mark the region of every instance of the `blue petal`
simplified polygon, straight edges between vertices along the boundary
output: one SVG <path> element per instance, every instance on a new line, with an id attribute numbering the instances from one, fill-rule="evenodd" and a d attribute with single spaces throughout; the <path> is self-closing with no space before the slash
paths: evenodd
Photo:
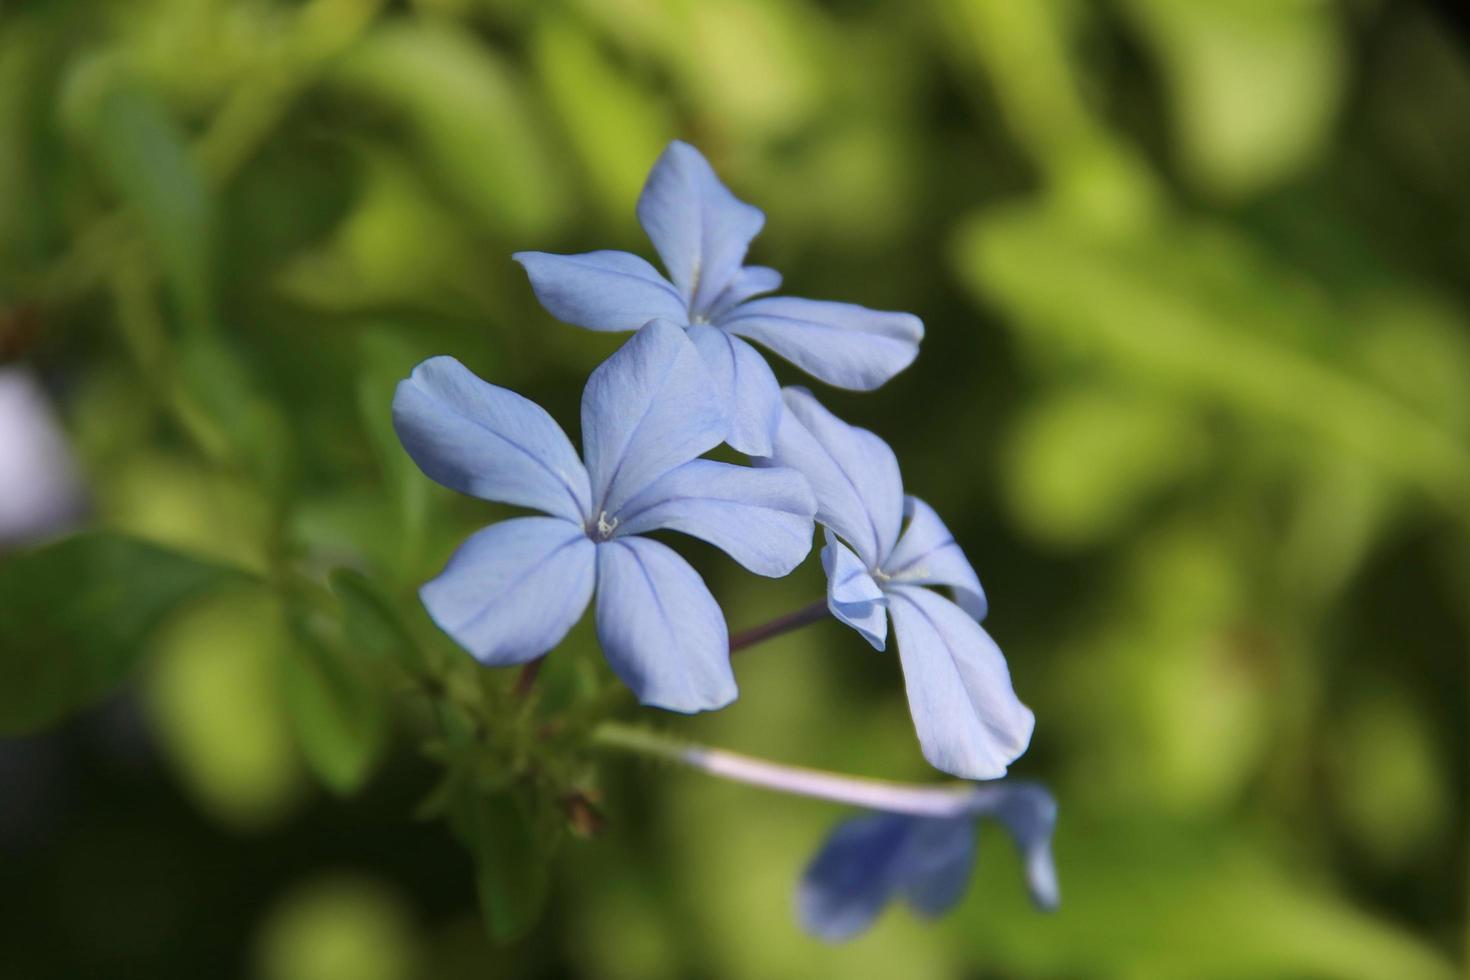
<path id="1" fill-rule="evenodd" d="M 900 884 L 904 896 L 916 912 L 932 919 L 952 909 L 964 895 L 973 869 L 976 850 L 976 835 L 973 821 L 965 818 L 951 819 L 915 819 L 901 857 Z"/>
<path id="2" fill-rule="evenodd" d="M 1060 897 L 1056 871 L 1051 848 L 1057 813 L 1055 798 L 1043 786 L 1031 783 L 1012 783 L 1008 781 L 991 787 L 978 787 L 977 792 L 989 791 L 993 794 L 980 811 L 990 814 L 1010 831 L 1024 860 L 1029 891 L 1033 901 L 1043 909 L 1054 909 L 1059 905 Z"/>
<path id="3" fill-rule="evenodd" d="M 495 524 L 472 535 L 454 554 L 442 573 L 420 589 L 420 596 L 431 617 L 440 628 L 484 664 L 495 666 L 523 663 L 541 656 L 559 643 L 585 610 L 594 588 L 595 548 L 581 526 L 558 518 L 527 516 Z"/>
<path id="4" fill-rule="evenodd" d="M 724 410 L 700 355 L 681 328 L 665 321 L 651 321 L 592 373 L 584 391 L 581 414 L 584 454 L 599 513 L 615 514 L 625 502 L 665 472 L 700 455 L 723 440 L 727 428 Z"/>
<path id="5" fill-rule="evenodd" d="M 618 515 L 617 535 L 640 534 L 659 529 L 674 530 L 697 537 L 719 547 L 747 569 L 758 574 L 774 577 L 786 575 L 806 557 L 811 547 L 815 501 L 806 480 L 796 471 L 785 468 L 752 468 L 697 458 L 664 474 L 627 503 Z"/>
<path id="6" fill-rule="evenodd" d="M 916 356 L 924 328 L 918 318 L 906 313 L 876 311 L 852 304 L 783 297 L 755 299 L 731 310 L 717 321 L 720 327 L 758 342 L 823 381 L 842 388 L 867 391 L 878 387 L 908 366 Z"/>
<path id="7" fill-rule="evenodd" d="M 979 816 L 995 819 L 1007 828 L 1026 861 L 1028 884 L 1033 900 L 1044 909 L 1055 908 L 1059 899 L 1051 848 L 1057 805 L 1048 791 L 1038 784 L 1008 781 L 974 786 L 972 802 L 962 817 L 924 818 L 901 814 L 873 813 L 842 821 L 835 827 L 805 871 L 798 892 L 798 915 L 805 930 L 828 941 L 848 940 L 868 929 L 891 899 L 900 894 L 918 914 L 933 918 L 951 910 L 964 895 L 974 866 L 977 842 L 974 823 Z"/>
<path id="8" fill-rule="evenodd" d="M 993 779 L 1003 775 L 1008 765 L 1026 750 L 1034 725 L 1034 716 L 1015 696 L 1003 654 L 979 624 L 955 604 L 929 589 L 907 586 L 890 586 L 887 590 L 911 712 L 925 758 L 937 768 L 966 779 Z"/>
<path id="9" fill-rule="evenodd" d="M 696 326 L 687 333 L 702 356 L 724 405 L 730 424 L 725 441 L 735 449 L 750 456 L 769 456 L 773 450 L 773 443 L 782 411 L 782 401 L 778 382 L 762 356 L 743 340 L 710 326 Z"/>
<path id="10" fill-rule="evenodd" d="M 566 435 L 543 409 L 519 395 L 481 380 L 452 357 L 442 356 L 423 361 L 397 388 L 393 403 L 394 426 L 407 452 L 430 478 L 455 490 L 481 498 L 533 508 L 580 523 L 586 519 L 591 499 L 588 475 Z"/>
<path id="11" fill-rule="evenodd" d="M 539 252 L 518 252 L 512 257 L 525 268 L 536 296 L 546 310 L 563 322 L 599 331 L 634 331 L 653 318 L 665 318 L 678 322 L 687 322 L 687 306 L 677 290 L 647 261 L 631 253 L 605 250 L 573 255 L 562 255 Z"/>
<path id="12" fill-rule="evenodd" d="M 704 315 L 709 321 L 717 321 L 735 307 L 753 297 L 779 289 L 782 282 L 782 276 L 776 269 L 760 266 L 743 266 L 732 281 L 713 301 Z"/>
<path id="13" fill-rule="evenodd" d="M 876 649 L 881 651 L 885 648 L 887 631 L 887 598 L 859 559 L 828 530 L 826 534 L 826 544 L 821 555 L 823 565 L 828 577 L 828 606 L 834 617 L 857 631 Z"/>
<path id="14" fill-rule="evenodd" d="M 911 817 L 876 812 L 841 822 L 830 834 L 804 872 L 797 893 L 797 914 L 802 927 L 809 933 L 828 942 L 841 942 L 868 930 L 898 888 L 898 866 L 914 822 Z"/>
<path id="15" fill-rule="evenodd" d="M 636 214 L 691 311 L 705 311 L 733 280 L 743 262 L 749 244 L 765 224 L 763 212 L 740 201 L 722 184 L 698 149 L 677 140 L 669 145 L 653 166 L 639 200 Z"/>
<path id="16" fill-rule="evenodd" d="M 735 699 L 738 692 L 729 659 L 728 632 L 721 611 L 697 572 L 667 546 L 645 538 L 623 537 L 597 545 L 597 634 L 610 666 L 644 704 L 687 713 L 724 707 Z"/>
<path id="17" fill-rule="evenodd" d="M 903 511 L 903 491 L 897 461 L 891 449 L 873 433 L 849 425 L 827 411 L 804 389 L 789 387 L 782 390 L 785 405 L 771 461 L 800 470 L 810 482 L 818 502 L 817 521 L 833 529 L 852 546 L 867 568 L 879 568 L 897 539 Z"/>
<path id="18" fill-rule="evenodd" d="M 983 620 L 988 610 L 986 598 L 977 575 L 952 535 L 933 509 L 917 497 L 905 497 L 905 514 L 908 524 L 886 561 L 883 570 L 893 581 L 901 583 L 946 586 L 952 589 L 956 603 L 978 621 Z"/>

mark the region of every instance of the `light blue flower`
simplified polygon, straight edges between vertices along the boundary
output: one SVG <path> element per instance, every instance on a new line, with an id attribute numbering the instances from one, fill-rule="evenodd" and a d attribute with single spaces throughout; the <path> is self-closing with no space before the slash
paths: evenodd
<path id="1" fill-rule="evenodd" d="M 804 479 L 792 469 L 766 471 L 695 458 L 723 440 L 725 418 L 696 350 L 679 326 L 655 321 L 645 327 L 588 378 L 581 409 L 585 465 L 550 415 L 526 398 L 481 380 L 450 356 L 426 360 L 398 387 L 393 404 L 395 429 L 409 454 L 434 481 L 469 495 L 539 510 L 548 516 L 520 517 L 492 525 L 471 536 L 419 595 L 436 624 L 479 660 L 491 667 L 526 663 L 559 644 L 596 593 L 597 635 L 610 665 L 643 703 L 686 713 L 722 707 L 738 694 L 729 662 L 728 633 L 721 611 L 698 574 L 668 546 L 640 535 L 665 528 L 707 540 L 758 575 L 784 576 L 810 552 L 815 503 Z"/>
<path id="2" fill-rule="evenodd" d="M 1028 747 L 1035 719 L 1014 693 L 1004 655 L 979 623 L 987 611 L 986 599 L 975 572 L 947 528 L 931 508 L 918 498 L 904 496 L 898 464 L 891 448 L 873 433 L 849 425 L 827 411 L 803 388 L 784 389 L 785 408 L 769 462 L 797 470 L 807 477 L 818 501 L 817 520 L 828 529 L 822 560 L 828 575 L 828 605 L 834 616 L 860 633 L 875 649 L 885 649 L 889 617 L 893 621 L 911 712 L 924 755 L 937 768 L 967 779 L 996 779 Z M 927 587 L 948 587 L 954 602 Z"/>
<path id="3" fill-rule="evenodd" d="M 763 357 L 745 341 L 753 340 L 829 384 L 856 390 L 874 390 L 907 366 L 915 358 L 923 324 L 911 314 L 876 311 L 852 304 L 783 297 L 755 298 L 779 289 L 782 276 L 770 268 L 743 265 L 747 248 L 764 224 L 763 212 L 734 198 L 696 148 L 679 141 L 671 143 L 652 168 L 636 208 L 640 221 L 667 269 L 668 279 L 643 258 L 619 250 L 569 255 L 522 251 L 514 256 L 525 268 L 538 299 L 551 314 L 565 322 L 601 332 L 635 330 L 654 317 L 684 325 L 712 375 L 729 424 L 724 438 L 734 448 L 752 455 L 769 455 L 781 408 L 778 383 Z"/>
<path id="4" fill-rule="evenodd" d="M 975 862 L 977 819 L 992 818 L 1009 830 L 1023 858 L 1030 895 L 1037 905 L 1050 911 L 1060 902 L 1051 844 L 1057 805 L 1047 790 L 1037 784 L 1005 782 L 976 788 L 967 815 L 952 817 L 924 817 L 898 813 L 869 813 L 843 821 L 831 832 L 803 874 L 797 893 L 797 915 L 804 930 L 830 943 L 848 940 L 869 929 L 888 902 L 901 897 L 917 914 L 934 919 L 954 907 L 963 896 Z"/>

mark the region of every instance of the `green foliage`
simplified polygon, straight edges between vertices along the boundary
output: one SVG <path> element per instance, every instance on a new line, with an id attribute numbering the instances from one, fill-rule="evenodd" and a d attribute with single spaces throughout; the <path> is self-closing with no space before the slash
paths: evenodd
<path id="1" fill-rule="evenodd" d="M 1184 0 L 1135 0 L 1127 5 L 1167 77 L 1180 154 L 1185 170 L 1207 191 L 1221 197 L 1244 197 L 1292 175 L 1320 152 L 1343 97 L 1344 54 L 1332 9 L 1312 0 L 1284 0 L 1268 3 L 1257 0 L 1225 0 L 1197 5 Z"/>
<path id="2" fill-rule="evenodd" d="M 1449 828 L 1451 811 L 1446 788 L 1436 775 L 1444 769 L 1443 748 L 1431 740 L 1428 727 L 1404 696 L 1392 693 L 1392 684 L 1379 684 L 1370 697 L 1362 693 L 1346 703 L 1333 727 L 1332 785 L 1356 844 L 1383 866 L 1402 866 L 1443 838 Z"/>
<path id="3" fill-rule="evenodd" d="M 103 532 L 78 535 L 10 559 L 0 566 L 0 651 L 0 733 L 17 734 L 49 727 L 107 694 L 135 667 L 146 648 L 147 637 L 168 615 L 192 598 L 247 579 L 244 573 L 114 534 Z"/>
<path id="4" fill-rule="evenodd" d="M 534 37 L 536 67 L 546 87 L 549 101 L 561 120 L 587 174 L 594 203 L 602 207 L 614 221 L 624 220 L 628 204 L 636 199 L 649 165 L 674 134 L 674 126 L 664 99 L 657 92 L 625 76 L 602 54 L 595 35 L 566 16 L 544 18 Z"/>
<path id="5" fill-rule="evenodd" d="M 1079 388 L 1037 403 L 1015 427 L 1004 477 L 1018 518 L 1037 536 L 1065 544 L 1086 544 L 1117 533 L 1153 500 L 1181 478 L 1199 470 L 1207 459 L 1207 438 L 1199 422 L 1172 410 L 1167 404 L 1155 404 L 1110 389 L 1094 390 Z"/>
<path id="6" fill-rule="evenodd" d="M 213 326 L 213 212 L 211 196 L 179 126 L 148 91 L 126 79 L 117 79 L 95 98 L 95 105 L 87 106 L 84 125 L 100 165 L 143 227 L 174 292 L 182 321 L 197 331 Z"/>
<path id="7" fill-rule="evenodd" d="M 180 388 L 175 409 L 180 422 L 205 451 L 228 467 L 244 473 L 277 507 L 289 489 L 294 453 L 291 430 L 277 405 L 268 399 L 230 344 L 208 337 L 183 341 L 179 355 Z"/>
<path id="8" fill-rule="evenodd" d="M 424 161 L 454 200 L 491 226 L 521 238 L 541 235 L 560 218 L 564 205 L 556 185 L 554 164 L 522 95 L 521 85 L 512 68 L 456 25 L 429 22 L 383 26 L 335 67 L 333 82 L 350 94 L 391 108 L 405 118 Z"/>
<path id="9" fill-rule="evenodd" d="M 382 748 L 387 733 L 385 692 L 371 662 L 363 659 L 363 650 L 336 645 L 318 635 L 309 623 L 295 623 L 292 651 L 282 661 L 282 681 L 292 723 L 305 758 L 319 778 L 332 790 L 346 794 L 357 790 L 367 778 Z"/>
<path id="10" fill-rule="evenodd" d="M 473 856 L 477 891 L 486 929 L 494 942 L 505 943 L 521 937 L 535 925 L 547 900 L 550 880 L 550 862 L 560 840 L 561 825 L 544 798 L 522 787 L 486 792 L 468 784 L 456 796 L 450 807 L 450 824 Z"/>
<path id="11" fill-rule="evenodd" d="M 1312 348 L 1331 330 L 1336 311 L 1317 296 L 1293 289 L 1248 242 L 1216 229 L 1171 222 L 1125 236 L 1080 232 L 1063 215 L 1044 207 L 984 216 L 963 230 L 958 261 L 975 287 L 1007 304 L 1028 336 L 1071 357 L 1092 359 L 1134 383 L 1161 387 L 1179 399 L 1207 399 L 1258 423 L 1295 425 L 1440 500 L 1458 520 L 1470 520 L 1470 452 L 1436 420 L 1425 418 L 1360 377 L 1352 365 L 1317 356 Z M 1056 278 L 1068 283 L 1065 291 L 1053 288 Z"/>
<path id="12" fill-rule="evenodd" d="M 186 793 L 198 809 L 226 828 L 243 833 L 259 833 L 279 826 L 301 807 L 310 781 L 293 732 L 282 684 L 282 659 L 291 654 L 290 638 L 277 604 L 259 589 L 211 596 L 168 624 L 150 645 L 152 660 L 142 680 L 149 729 Z"/>
<path id="13" fill-rule="evenodd" d="M 293 258 L 280 273 L 276 284 L 286 296 L 305 305 L 334 313 L 366 310 L 399 301 L 423 302 L 452 311 L 463 304 L 467 293 L 473 298 L 473 271 L 465 258 L 472 242 L 410 164 L 395 154 L 364 151 L 357 156 L 359 173 L 353 209 L 325 241 Z M 401 245 L 405 236 L 421 245 L 407 255 Z"/>
<path id="14" fill-rule="evenodd" d="M 399 531 L 395 562 L 410 568 L 417 567 L 428 520 L 431 484 L 401 449 L 392 422 L 392 403 L 397 384 L 409 374 L 420 359 L 414 349 L 387 330 L 363 333 L 359 349 L 361 366 L 357 381 L 358 409 L 370 446 L 387 486 L 387 493 L 395 509 Z"/>
<path id="15" fill-rule="evenodd" d="M 339 569 L 330 576 L 332 590 L 342 604 L 344 645 L 356 655 L 371 657 L 383 661 L 395 661 L 410 676 L 423 676 L 430 670 L 423 654 L 387 600 L 368 577 L 350 569 Z"/>
<path id="16" fill-rule="evenodd" d="M 1391 976 L 1421 980 L 1445 980 L 1458 974 L 1450 965 L 1395 926 L 1347 906 L 1323 888 L 1301 881 L 1293 870 L 1262 859 L 1258 843 L 1242 842 L 1240 834 L 1134 817 L 1122 826 L 1064 830 L 1058 854 L 1078 868 L 1077 884 L 1066 896 L 1067 906 L 1052 920 L 1009 920 L 1014 928 L 999 930 L 988 924 L 961 938 L 998 964 L 1021 965 L 1039 977 L 1090 971 L 1164 977 L 1187 975 L 1208 978 L 1287 976 L 1326 976 L 1357 980 Z M 1021 904 L 1018 896 L 1003 894 L 1003 875 L 982 883 L 977 903 Z M 1094 833 L 1107 843 L 1088 842 Z M 1199 929 L 1202 918 L 1214 928 Z M 1002 843 L 993 837 L 981 845 Z"/>
<path id="17" fill-rule="evenodd" d="M 335 875 L 306 882 L 281 899 L 263 922 L 257 946 L 258 975 L 265 980 L 409 980 L 421 970 L 414 923 L 400 896 L 383 883 L 351 876 Z"/>
<path id="18" fill-rule="evenodd" d="M 814 0 L 249 0 L 142 0 L 126 4 L 10 3 L 0 11 L 0 358 L 18 357 L 52 392 L 88 485 L 90 528 L 48 546 L 0 554 L 0 733 L 22 735 L 14 759 L 62 753 L 64 792 L 19 774 L 0 831 L 38 819 L 51 836 L 16 853 L 18 909 L 0 909 L 8 974 L 211 976 L 254 934 L 262 976 L 713 976 L 1442 977 L 1463 957 L 1465 672 L 1470 516 L 1470 193 L 1470 54 L 1445 4 L 1330 4 L 1306 0 L 958 0 L 819 3 Z M 514 671 L 483 670 L 432 626 L 415 595 L 467 534 L 508 512 L 435 488 L 402 452 L 390 422 L 393 389 L 422 357 L 445 352 L 543 404 L 573 432 L 585 374 L 619 342 L 556 324 L 536 303 L 509 252 L 627 247 L 652 258 L 631 210 L 648 163 L 671 136 L 696 141 L 732 186 L 768 213 L 751 260 L 781 268 L 791 292 L 919 313 L 928 331 L 917 363 L 878 393 L 819 395 L 896 446 L 909 488 L 939 509 L 991 592 L 993 632 L 1039 725 L 1018 774 L 1047 781 L 1060 797 L 1061 912 L 1044 918 L 1026 906 L 1007 846 L 985 835 L 973 894 L 946 925 L 890 913 L 866 939 L 839 949 L 810 943 L 791 924 L 788 890 L 836 811 L 661 771 L 592 766 L 584 739 L 600 718 L 635 711 L 581 624 L 521 694 Z M 913 742 L 896 664 L 832 626 L 817 626 L 740 660 L 741 701 L 711 717 L 658 719 L 683 733 L 796 762 L 877 775 L 931 778 Z M 816 563 L 774 584 L 739 574 L 688 549 L 737 630 L 820 595 Z M 86 712 L 138 667 L 141 721 L 178 794 L 91 745 L 130 752 L 115 718 Z"/>

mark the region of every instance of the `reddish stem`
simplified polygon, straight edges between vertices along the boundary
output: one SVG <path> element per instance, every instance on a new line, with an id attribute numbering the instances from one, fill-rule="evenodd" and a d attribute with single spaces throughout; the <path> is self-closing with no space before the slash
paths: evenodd
<path id="1" fill-rule="evenodd" d="M 829 615 L 828 605 L 824 598 L 807 606 L 763 624 L 743 631 L 731 637 L 729 647 L 732 654 L 758 644 L 774 637 L 824 619 Z"/>
<path id="2" fill-rule="evenodd" d="M 521 669 L 514 684 L 513 693 L 516 698 L 523 699 L 529 694 L 536 681 L 545 658 L 544 656 L 526 663 Z"/>

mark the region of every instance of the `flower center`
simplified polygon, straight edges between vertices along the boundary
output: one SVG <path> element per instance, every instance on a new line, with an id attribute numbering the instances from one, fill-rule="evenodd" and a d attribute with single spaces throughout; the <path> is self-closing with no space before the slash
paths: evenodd
<path id="1" fill-rule="evenodd" d="M 917 580 L 921 581 L 929 578 L 931 573 L 927 565 L 910 565 L 891 572 L 881 569 L 872 572 L 873 577 L 881 586 L 891 582 L 898 583 Z"/>
<path id="2" fill-rule="evenodd" d="M 589 534 L 595 541 L 602 542 L 609 540 L 612 536 L 619 523 L 619 518 L 615 516 L 610 516 L 603 510 L 598 516 L 595 527 L 588 527 Z"/>

